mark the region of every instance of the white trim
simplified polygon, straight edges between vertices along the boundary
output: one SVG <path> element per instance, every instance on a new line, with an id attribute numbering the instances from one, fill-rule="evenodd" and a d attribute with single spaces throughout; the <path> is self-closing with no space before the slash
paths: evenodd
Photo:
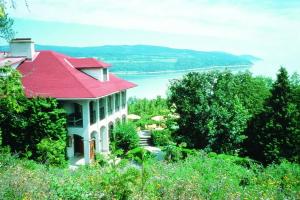
<path id="1" fill-rule="evenodd" d="M 117 91 L 113 93 L 110 93 L 110 94 L 99 97 L 91 98 L 56 98 L 54 99 L 61 100 L 94 100 L 99 99 L 110 96 L 111 95 L 122 92 L 122 91 L 126 91 L 128 89 L 124 89 L 124 90 Z M 55 97 L 50 97 L 53 98 Z"/>
<path id="2" fill-rule="evenodd" d="M 76 68 L 65 58 L 64 57 L 64 61 L 73 68 Z"/>

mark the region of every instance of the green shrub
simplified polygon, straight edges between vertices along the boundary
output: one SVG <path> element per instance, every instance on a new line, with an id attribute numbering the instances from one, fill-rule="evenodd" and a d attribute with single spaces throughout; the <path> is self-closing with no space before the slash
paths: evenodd
<path id="1" fill-rule="evenodd" d="M 183 155 L 182 154 L 181 148 L 176 146 L 177 145 L 171 144 L 169 145 L 164 147 L 163 150 L 165 153 L 165 160 L 169 161 L 173 161 L 175 162 L 180 160 L 183 159 Z"/>
<path id="2" fill-rule="evenodd" d="M 141 127 L 141 129 L 145 129 L 147 124 L 148 125 L 155 123 L 154 121 L 150 119 L 146 116 L 141 116 L 143 117 L 136 122 L 135 121 L 135 125 L 138 127 Z"/>
<path id="3" fill-rule="evenodd" d="M 300 165 L 287 162 L 284 162 L 278 165 L 271 165 L 265 168 L 260 165 L 255 164 L 244 167 L 244 163 L 243 158 L 223 154 L 205 153 L 199 153 L 195 155 L 188 156 L 186 159 L 179 162 L 161 162 L 151 159 L 147 160 L 140 166 L 132 167 L 132 164 L 112 166 L 108 165 L 101 167 L 97 165 L 93 166 L 79 168 L 74 171 L 67 169 L 48 167 L 34 162 L 23 159 L 21 160 L 6 153 L 0 154 L 0 163 L 6 163 L 0 167 L 0 199 L 115 199 L 299 199 L 300 193 Z M 141 151 L 132 150 L 131 153 L 136 154 Z"/>
<path id="4" fill-rule="evenodd" d="M 139 138 L 135 127 L 133 123 L 127 122 L 126 123 L 122 123 L 117 125 L 114 129 L 111 137 L 111 141 L 115 144 L 115 148 L 117 149 L 120 148 L 127 152 L 132 149 L 138 147 L 139 143 Z"/>
<path id="5" fill-rule="evenodd" d="M 60 139 L 58 140 L 53 140 L 49 138 L 44 138 L 46 139 L 42 139 L 40 143 L 37 144 L 37 151 L 40 156 L 38 158 L 39 161 L 46 164 L 51 165 L 62 166 L 66 164 L 65 155 L 66 143 L 65 141 Z"/>
<path id="6" fill-rule="evenodd" d="M 141 147 L 136 147 L 138 148 L 135 148 L 127 152 L 126 157 L 127 158 L 131 160 L 133 160 L 140 164 L 141 164 L 146 160 L 149 158 L 153 157 L 152 156 L 150 152 Z"/>
<path id="7" fill-rule="evenodd" d="M 156 130 L 152 131 L 151 136 L 153 143 L 156 146 L 164 146 L 169 145 L 172 141 L 172 139 L 170 130 L 166 129 L 162 130 Z"/>
<path id="8" fill-rule="evenodd" d="M 180 145 L 176 146 L 175 143 L 170 143 L 170 144 L 164 147 L 163 150 L 165 153 L 165 160 L 173 162 L 176 162 L 185 159 L 189 156 L 194 156 L 199 154 L 199 152 L 195 150 L 186 148 L 185 149 L 186 145 L 185 143 L 181 143 Z"/>
<path id="9" fill-rule="evenodd" d="M 95 159 L 96 163 L 97 163 L 101 166 L 104 166 L 108 164 L 107 158 L 105 158 L 105 156 L 101 153 L 96 153 Z"/>

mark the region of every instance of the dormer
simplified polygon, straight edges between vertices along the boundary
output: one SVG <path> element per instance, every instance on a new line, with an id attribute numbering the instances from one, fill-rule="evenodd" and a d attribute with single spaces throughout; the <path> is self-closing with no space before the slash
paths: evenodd
<path id="1" fill-rule="evenodd" d="M 75 68 L 85 73 L 94 78 L 103 82 L 108 81 L 109 81 L 109 71 L 108 67 L 112 66 L 111 65 L 95 59 L 93 58 L 71 58 L 66 60 Z"/>

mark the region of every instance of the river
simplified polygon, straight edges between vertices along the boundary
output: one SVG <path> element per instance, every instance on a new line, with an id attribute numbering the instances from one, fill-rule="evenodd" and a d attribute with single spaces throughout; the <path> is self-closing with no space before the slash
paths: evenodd
<path id="1" fill-rule="evenodd" d="M 174 71 L 172 72 L 168 72 L 157 74 L 119 74 L 118 76 L 126 80 L 136 83 L 138 86 L 128 91 L 128 96 L 130 97 L 145 98 L 152 99 L 158 96 L 166 97 L 167 90 L 170 80 L 182 78 L 184 74 L 189 73 L 185 71 Z M 243 71 L 248 70 L 256 76 L 265 76 L 270 77 L 274 79 L 278 70 L 280 66 L 272 63 L 268 61 L 261 60 L 256 62 L 253 66 L 245 67 L 234 68 L 231 70 L 235 72 L 239 71 Z M 300 68 L 294 67 L 285 66 L 290 74 L 296 71 L 299 73 Z M 203 71 L 212 70 L 209 68 L 200 69 L 195 71 Z"/>
<path id="2" fill-rule="evenodd" d="M 172 72 L 167 72 L 159 74 L 148 74 L 144 73 L 140 74 L 117 74 L 117 76 L 124 79 L 132 82 L 138 85 L 138 86 L 128 91 L 128 96 L 130 97 L 145 98 L 152 99 L 158 96 L 166 97 L 167 89 L 169 84 L 172 79 L 178 79 L 182 78 L 184 74 L 189 73 L 186 71 L 174 71 Z M 249 67 L 238 67 L 240 68 L 236 68 L 232 69 L 233 72 L 249 70 Z M 210 68 L 202 68 L 204 69 L 193 70 L 193 71 L 204 72 L 202 71 L 213 70 Z"/>

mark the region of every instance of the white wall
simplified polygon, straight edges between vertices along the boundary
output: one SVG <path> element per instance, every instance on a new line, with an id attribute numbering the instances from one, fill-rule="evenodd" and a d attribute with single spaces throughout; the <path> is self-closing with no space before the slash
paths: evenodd
<path id="1" fill-rule="evenodd" d="M 30 59 L 32 59 L 35 53 L 34 43 L 29 41 L 30 42 L 11 42 L 10 45 L 10 52 L 12 57 L 26 57 Z"/>
<path id="2" fill-rule="evenodd" d="M 121 92 L 120 95 L 120 110 L 117 112 L 115 112 L 115 94 L 113 94 L 113 113 L 108 117 L 108 106 L 107 101 L 108 97 L 103 97 L 105 100 L 105 111 L 106 117 L 100 121 L 99 114 L 99 99 L 92 100 L 63 101 L 64 105 L 64 109 L 69 113 L 73 112 L 72 103 L 78 103 L 82 105 L 83 121 L 83 128 L 77 127 L 68 127 L 68 134 L 71 135 L 75 134 L 83 137 L 84 143 L 84 155 L 86 164 L 90 163 L 89 156 L 90 158 L 90 148 L 89 143 L 91 140 L 91 135 L 93 132 L 97 132 L 96 151 L 97 152 L 109 153 L 109 143 L 108 126 L 110 122 L 116 123 L 116 119 L 120 119 L 122 122 L 122 116 L 125 115 L 127 116 L 127 103 L 125 107 L 126 108 L 122 108 L 122 103 Z M 89 105 L 89 101 L 95 101 L 96 118 L 96 122 L 94 124 L 90 124 Z M 74 140 L 72 146 L 67 148 L 68 157 L 70 158 L 74 156 Z M 100 131 L 102 127 L 105 127 L 105 131 L 104 135 L 100 135 Z M 101 139 L 105 141 L 100 144 Z"/>

